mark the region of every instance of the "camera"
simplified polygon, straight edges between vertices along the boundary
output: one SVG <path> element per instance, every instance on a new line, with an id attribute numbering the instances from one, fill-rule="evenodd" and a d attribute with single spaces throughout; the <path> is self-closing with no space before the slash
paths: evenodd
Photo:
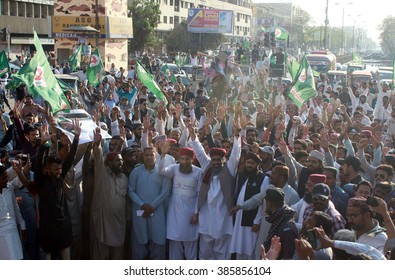
<path id="1" fill-rule="evenodd" d="M 321 245 L 319 239 L 317 237 L 316 232 L 312 229 L 308 230 L 307 231 L 307 238 L 308 242 L 309 242 L 314 250 L 316 250 L 320 249 Z"/>
<path id="2" fill-rule="evenodd" d="M 373 207 L 377 207 L 379 205 L 378 201 L 375 197 L 371 196 L 368 196 L 366 202 L 366 204 L 371 206 Z"/>

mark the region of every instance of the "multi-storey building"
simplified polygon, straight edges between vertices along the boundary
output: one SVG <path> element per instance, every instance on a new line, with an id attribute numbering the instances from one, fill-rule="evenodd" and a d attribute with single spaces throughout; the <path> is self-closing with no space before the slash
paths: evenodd
<path id="1" fill-rule="evenodd" d="M 49 17 L 53 15 L 54 11 L 53 0 L 0 0 L 0 29 L 8 28 L 11 35 L 10 38 L 10 56 L 12 60 L 17 55 L 28 53 L 33 45 L 33 27 L 39 36 L 44 49 L 48 51 L 53 50 L 54 42 L 54 38 L 47 38 L 50 31 Z M 0 41 L 0 49 L 7 49 L 7 41 Z"/>
<path id="2" fill-rule="evenodd" d="M 233 11 L 234 20 L 233 21 L 233 33 L 224 34 L 229 41 L 238 41 L 246 37 L 249 38 L 251 35 L 251 21 L 252 17 L 251 0 L 173 0 L 152 0 L 161 5 L 160 6 L 161 13 L 160 18 L 160 22 L 157 28 L 158 35 L 162 35 L 174 29 L 174 26 L 185 20 L 186 22 L 188 15 L 188 9 L 191 8 L 215 9 L 224 10 L 229 10 Z"/>

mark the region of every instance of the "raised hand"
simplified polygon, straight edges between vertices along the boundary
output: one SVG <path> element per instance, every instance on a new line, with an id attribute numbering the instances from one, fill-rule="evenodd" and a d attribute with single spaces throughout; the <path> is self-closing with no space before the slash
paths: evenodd
<path id="1" fill-rule="evenodd" d="M 191 110 L 196 107 L 196 103 L 194 98 L 191 98 L 191 100 L 190 98 L 188 102 L 189 106 L 190 110 Z"/>
<path id="2" fill-rule="evenodd" d="M 147 115 L 143 117 L 143 131 L 146 132 L 151 128 L 151 124 L 150 117 L 151 116 Z"/>
<path id="3" fill-rule="evenodd" d="M 51 139 L 51 136 L 48 131 L 48 126 L 49 125 L 45 124 L 43 125 L 42 125 L 40 129 L 41 137 L 41 143 L 43 144 L 47 142 L 47 141 Z"/>
<path id="4" fill-rule="evenodd" d="M 97 144 L 100 143 L 101 139 L 102 139 L 101 132 L 100 128 L 98 126 L 93 132 L 93 142 Z"/>
<path id="5" fill-rule="evenodd" d="M 73 122 L 73 132 L 76 137 L 79 137 L 81 133 L 82 129 L 82 127 L 80 126 L 83 124 L 79 122 L 79 119 L 74 119 Z"/>
<path id="6" fill-rule="evenodd" d="M 369 143 L 369 140 L 365 138 L 361 139 L 357 144 L 357 148 L 359 149 L 361 149 L 365 150 Z"/>
<path id="7" fill-rule="evenodd" d="M 281 139 L 279 143 L 280 152 L 281 152 L 283 156 L 287 154 L 288 150 L 287 144 L 286 143 L 284 139 Z"/>
<path id="8" fill-rule="evenodd" d="M 182 112 L 182 108 L 181 104 L 176 104 L 175 108 L 176 118 L 179 120 L 181 117 Z"/>

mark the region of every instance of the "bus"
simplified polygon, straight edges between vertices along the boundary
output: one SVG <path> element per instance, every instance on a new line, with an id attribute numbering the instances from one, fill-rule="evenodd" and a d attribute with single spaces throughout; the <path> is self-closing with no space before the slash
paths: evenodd
<path id="1" fill-rule="evenodd" d="M 312 69 L 320 73 L 326 73 L 330 70 L 336 70 L 336 56 L 333 54 L 329 52 L 323 51 L 314 51 L 307 55 L 306 57 Z"/>

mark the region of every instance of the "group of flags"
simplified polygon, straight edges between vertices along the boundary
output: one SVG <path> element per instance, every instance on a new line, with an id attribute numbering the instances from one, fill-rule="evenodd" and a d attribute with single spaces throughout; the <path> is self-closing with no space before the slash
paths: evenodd
<path id="1" fill-rule="evenodd" d="M 24 65 L 18 72 L 11 75 L 11 80 L 7 85 L 7 89 L 17 88 L 20 84 L 25 84 L 30 93 L 41 96 L 44 100 L 48 102 L 51 107 L 51 112 L 55 114 L 60 111 L 69 110 L 70 106 L 63 92 L 65 89 L 64 84 L 56 78 L 49 63 L 38 37 L 34 30 L 34 44 L 36 49 L 36 53 L 29 62 Z M 91 54 L 87 68 L 87 79 L 93 86 L 97 86 L 106 72 L 98 48 Z M 167 103 L 167 101 L 162 91 L 150 73 L 143 67 L 141 63 L 137 61 L 137 75 L 143 84 L 156 96 Z M 72 71 L 76 71 L 81 66 L 82 54 L 82 45 L 79 45 L 70 58 L 70 64 Z M 10 68 L 7 56 L 4 50 L 0 54 L 0 76 L 10 72 Z"/>

